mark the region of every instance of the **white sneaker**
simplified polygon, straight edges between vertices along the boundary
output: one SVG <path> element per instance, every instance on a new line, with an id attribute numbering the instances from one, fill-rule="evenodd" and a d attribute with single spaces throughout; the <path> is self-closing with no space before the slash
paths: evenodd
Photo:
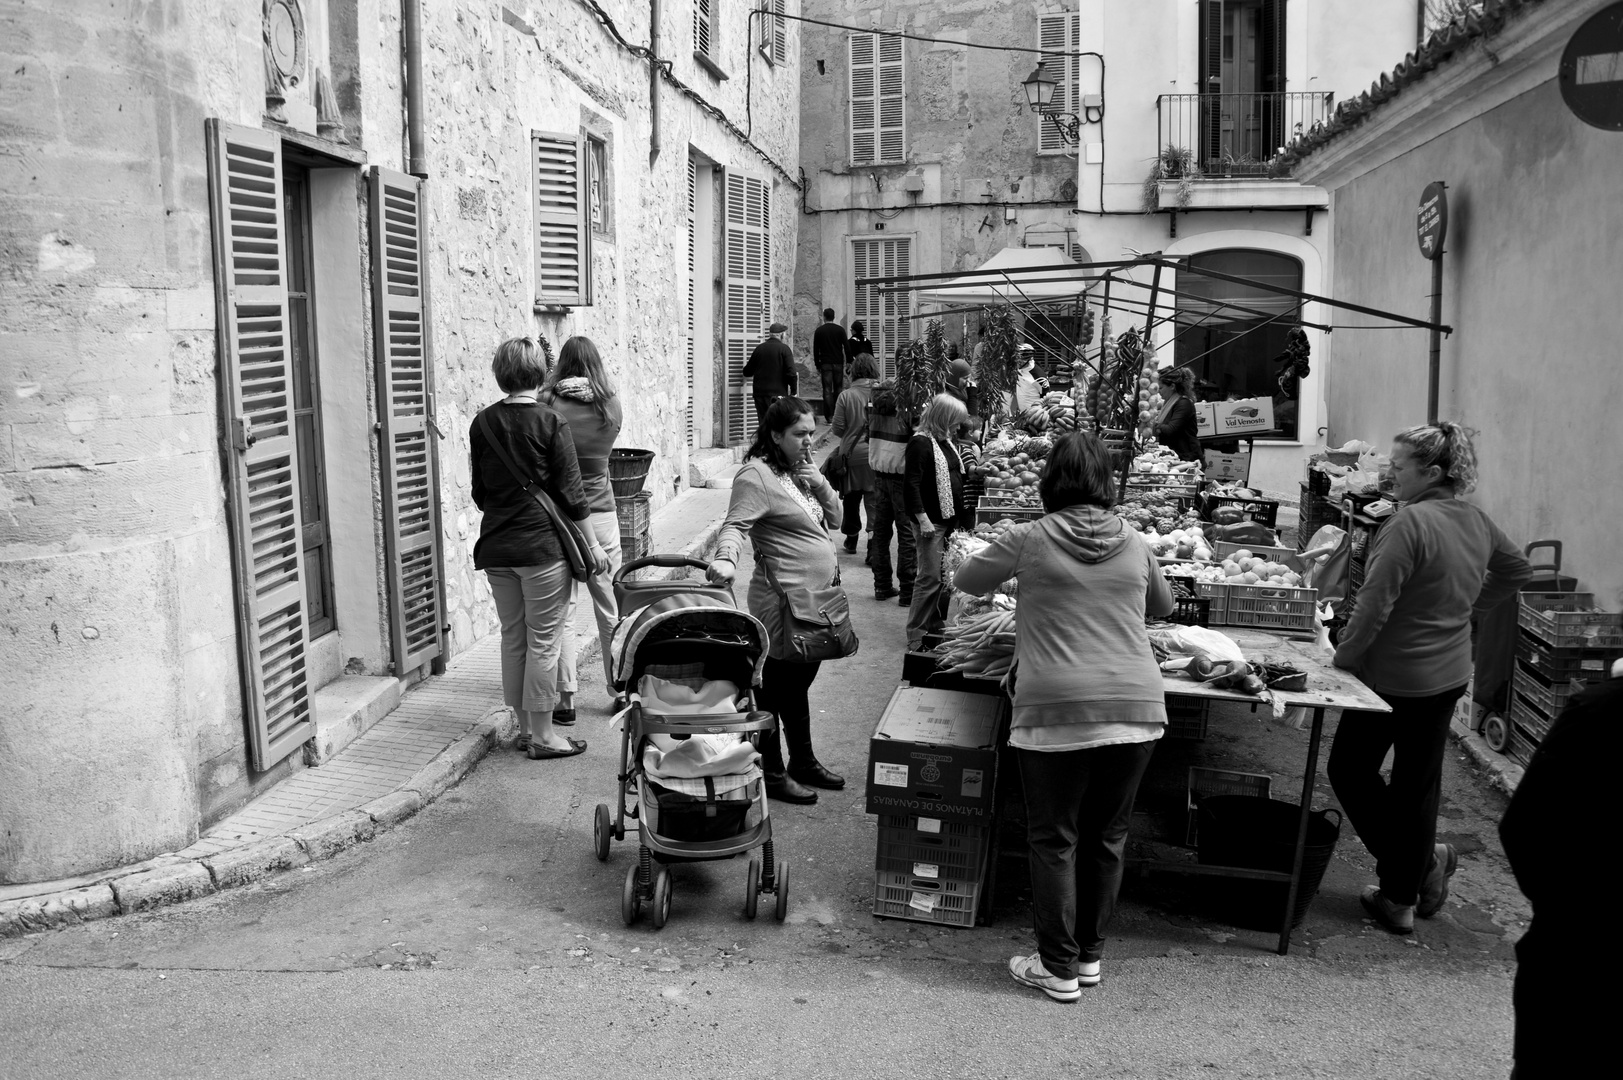
<path id="1" fill-rule="evenodd" d="M 1038 953 L 1030 956 L 1015 956 L 1009 960 L 1009 969 L 1012 977 L 1021 984 L 1043 990 L 1051 999 L 1062 1002 L 1074 1002 L 1082 996 L 1078 978 L 1062 979 L 1054 976 L 1047 971 Z M 1093 980 L 1097 982 L 1097 963 Z"/>
<path id="2" fill-rule="evenodd" d="M 1079 986 L 1084 987 L 1097 986 L 1101 980 L 1101 961 L 1079 963 L 1078 980 Z"/>

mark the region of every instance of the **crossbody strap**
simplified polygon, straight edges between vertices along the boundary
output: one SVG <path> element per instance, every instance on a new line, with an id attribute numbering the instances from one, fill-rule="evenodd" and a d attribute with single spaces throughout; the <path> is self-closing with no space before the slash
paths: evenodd
<path id="1" fill-rule="evenodd" d="M 550 513 L 556 513 L 556 506 L 549 494 L 532 480 L 526 481 L 522 472 L 508 450 L 498 438 L 489 422 L 485 411 L 481 411 L 477 418 L 482 433 L 486 440 L 515 481 L 519 483 L 522 491 L 530 496 Z"/>

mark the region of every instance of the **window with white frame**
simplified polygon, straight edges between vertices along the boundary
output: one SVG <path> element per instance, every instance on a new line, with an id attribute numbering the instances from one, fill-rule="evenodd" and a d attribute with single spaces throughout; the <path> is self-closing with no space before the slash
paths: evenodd
<path id="1" fill-rule="evenodd" d="M 785 18 L 788 0 L 761 0 L 759 9 L 761 14 L 757 16 L 758 30 L 758 47 L 763 56 L 775 67 L 787 63 L 788 53 L 787 33 L 789 21 Z"/>
<path id="2" fill-rule="evenodd" d="M 1046 73 L 1056 83 L 1051 108 L 1057 113 L 1080 114 L 1080 57 L 1074 54 L 1080 52 L 1080 15 L 1075 13 L 1043 14 L 1039 18 L 1039 37 L 1040 61 Z M 1068 148 L 1057 124 L 1039 114 L 1039 152 L 1062 153 Z"/>
<path id="3" fill-rule="evenodd" d="M 878 33 L 852 33 L 848 40 L 849 120 L 851 164 L 855 165 L 904 163 L 906 155 L 905 103 L 905 61 L 904 38 Z"/>

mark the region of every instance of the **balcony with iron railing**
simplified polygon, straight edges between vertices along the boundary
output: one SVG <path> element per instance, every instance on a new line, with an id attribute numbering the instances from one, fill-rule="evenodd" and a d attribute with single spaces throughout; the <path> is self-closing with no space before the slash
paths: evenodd
<path id="1" fill-rule="evenodd" d="M 1163 209 L 1271 205 L 1299 197 L 1288 189 L 1297 186 L 1279 152 L 1299 136 L 1328 121 L 1333 111 L 1333 94 L 1326 92 L 1164 94 L 1157 98 L 1158 156 L 1150 179 L 1160 184 L 1159 206 Z M 1270 191 L 1273 183 L 1287 190 Z"/>

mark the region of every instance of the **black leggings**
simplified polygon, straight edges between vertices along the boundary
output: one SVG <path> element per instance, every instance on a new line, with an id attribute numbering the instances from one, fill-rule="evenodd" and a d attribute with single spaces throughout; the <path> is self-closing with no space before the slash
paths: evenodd
<path id="1" fill-rule="evenodd" d="M 1376 857 L 1379 885 L 1386 900 L 1398 905 L 1414 905 L 1433 856 L 1446 739 L 1454 707 L 1465 688 L 1461 687 L 1424 698 L 1381 695 L 1393 709 L 1389 714 L 1349 711 L 1343 714 L 1335 735 L 1326 770 L 1334 792 L 1369 852 Z M 1381 766 L 1389 750 L 1394 752 L 1390 783 L 1382 778 Z"/>
<path id="2" fill-rule="evenodd" d="M 798 765 L 807 764 L 814 759 L 810 728 L 809 690 L 820 669 L 820 662 L 802 663 L 769 657 L 765 662 L 758 702 L 760 707 L 777 714 L 784 741 L 788 744 L 790 760 Z M 762 767 L 769 774 L 781 774 L 786 770 L 778 732 L 762 735 L 761 750 L 763 758 Z"/>

